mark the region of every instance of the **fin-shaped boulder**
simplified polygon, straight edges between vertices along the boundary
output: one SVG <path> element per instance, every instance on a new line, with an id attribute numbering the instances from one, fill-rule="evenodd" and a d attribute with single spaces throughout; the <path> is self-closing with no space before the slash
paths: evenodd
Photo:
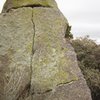
<path id="1" fill-rule="evenodd" d="M 77 61 L 76 55 L 74 50 L 70 43 L 65 37 L 66 34 L 70 34 L 71 33 L 65 30 L 68 30 L 69 26 L 68 22 L 59 10 L 54 0 L 7 0 L 4 6 L 4 11 L 0 16 L 0 100 L 92 100 L 91 97 L 90 91 L 82 74 L 81 71 L 78 66 Z"/>

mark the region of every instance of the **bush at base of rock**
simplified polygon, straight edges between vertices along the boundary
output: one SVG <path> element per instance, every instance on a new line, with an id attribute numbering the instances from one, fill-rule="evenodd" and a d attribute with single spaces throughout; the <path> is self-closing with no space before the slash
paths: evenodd
<path id="1" fill-rule="evenodd" d="M 78 62 L 79 65 L 83 73 L 89 87 L 90 87 L 93 100 L 100 100 L 100 45 L 98 45 L 92 40 L 87 37 L 83 38 L 79 38 L 75 40 L 72 40 L 72 44 L 77 54 Z"/>

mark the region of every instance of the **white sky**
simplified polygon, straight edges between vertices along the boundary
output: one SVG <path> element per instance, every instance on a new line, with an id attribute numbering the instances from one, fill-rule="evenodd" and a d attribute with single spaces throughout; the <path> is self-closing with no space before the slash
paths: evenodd
<path id="1" fill-rule="evenodd" d="M 60 10 L 61 10 L 68 20 L 70 24 L 71 26 L 72 24 L 72 32 L 74 35 L 76 37 L 88 35 L 90 35 L 91 38 L 96 40 L 98 40 L 96 41 L 100 43 L 100 0 L 56 0 L 56 1 L 58 4 Z M 0 0 L 0 12 L 1 10 L 3 5 L 5 1 L 6 0 Z"/>

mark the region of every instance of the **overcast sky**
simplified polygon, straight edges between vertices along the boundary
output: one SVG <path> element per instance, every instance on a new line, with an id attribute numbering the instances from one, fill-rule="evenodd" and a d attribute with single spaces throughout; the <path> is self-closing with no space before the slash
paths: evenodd
<path id="1" fill-rule="evenodd" d="M 72 24 L 72 32 L 74 35 L 76 37 L 88 35 L 90 35 L 90 37 L 100 43 L 100 0 L 56 0 L 56 1 L 58 4 L 60 10 L 61 10 L 68 20 L 70 24 L 71 26 Z M 1 10 L 5 0 L 0 0 L 0 12 Z"/>

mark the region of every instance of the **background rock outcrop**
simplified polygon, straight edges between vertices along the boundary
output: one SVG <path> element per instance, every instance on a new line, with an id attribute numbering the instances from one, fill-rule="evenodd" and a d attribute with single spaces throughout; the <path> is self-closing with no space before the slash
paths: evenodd
<path id="1" fill-rule="evenodd" d="M 70 32 L 66 31 L 69 26 L 69 25 L 67 21 L 57 7 L 57 6 L 54 0 L 20 0 L 21 1 L 13 0 L 8 0 L 5 4 L 3 12 L 0 16 L 0 77 L 0 88 L 0 100 L 91 100 L 90 90 L 87 86 L 86 82 L 77 64 L 76 54 L 75 54 L 74 50 L 68 40 L 66 40 L 65 36 L 66 34 L 70 34 Z"/>

